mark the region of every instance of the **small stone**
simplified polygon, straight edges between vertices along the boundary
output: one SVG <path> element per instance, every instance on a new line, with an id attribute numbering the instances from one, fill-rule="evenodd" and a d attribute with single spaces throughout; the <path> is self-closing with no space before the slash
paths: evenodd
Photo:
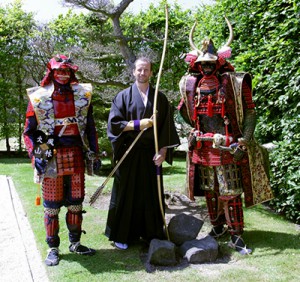
<path id="1" fill-rule="evenodd" d="M 169 241 L 165 240 L 162 240 L 154 239 L 152 240 L 151 240 L 148 254 L 148 258 L 147 260 L 150 264 L 164 266 L 171 266 L 177 264 L 176 257 L 176 248 L 175 244 Z"/>

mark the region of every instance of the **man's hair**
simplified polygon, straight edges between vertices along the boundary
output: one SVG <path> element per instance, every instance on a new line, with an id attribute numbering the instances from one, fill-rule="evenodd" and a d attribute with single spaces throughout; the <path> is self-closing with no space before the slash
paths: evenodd
<path id="1" fill-rule="evenodd" d="M 136 59 L 134 63 L 134 71 L 136 68 L 136 63 L 139 61 L 145 62 L 150 64 L 150 69 L 152 72 L 152 63 L 151 59 L 150 59 L 147 57 L 140 57 Z"/>

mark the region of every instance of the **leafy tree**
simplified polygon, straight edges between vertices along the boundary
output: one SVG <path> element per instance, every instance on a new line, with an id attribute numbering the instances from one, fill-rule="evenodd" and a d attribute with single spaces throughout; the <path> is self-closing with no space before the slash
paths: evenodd
<path id="1" fill-rule="evenodd" d="M 271 202 L 276 210 L 283 213 L 290 219 L 300 222 L 300 179 L 299 170 L 300 116 L 299 109 L 300 67 L 299 29 L 300 9 L 299 0 L 216 0 L 214 5 L 200 6 L 194 11 L 184 11 L 176 4 L 169 8 L 169 30 L 167 51 L 160 88 L 165 92 L 174 106 L 178 103 L 179 97 L 178 83 L 187 68 L 180 56 L 190 50 L 188 35 L 194 21 L 198 22 L 193 40 L 199 44 L 206 37 L 211 37 L 218 49 L 227 41 L 228 31 L 223 15 L 227 16 L 233 26 L 235 38 L 231 45 L 233 55 L 230 60 L 238 71 L 246 71 L 252 74 L 258 120 L 256 136 L 262 143 L 273 142 L 278 147 L 270 153 L 272 168 L 271 180 L 276 199 Z M 0 8 L 0 16 L 0 136 L 7 139 L 11 136 L 20 136 L 16 121 L 25 111 L 20 94 L 25 92 L 24 88 L 39 82 L 43 76 L 48 59 L 55 53 L 71 53 L 80 68 L 77 74 L 82 82 L 90 82 L 94 85 L 95 101 L 95 112 L 102 148 L 110 148 L 106 136 L 106 122 L 111 99 L 118 91 L 131 83 L 133 62 L 138 55 L 147 54 L 155 61 L 153 82 L 154 84 L 161 56 L 165 26 L 164 0 L 150 6 L 148 10 L 135 15 L 125 11 L 133 0 L 123 0 L 117 5 L 108 0 L 66 0 L 65 3 L 82 7 L 87 9 L 92 13 L 85 15 L 74 15 L 71 11 L 65 16 L 60 15 L 46 26 L 35 26 L 31 14 L 22 13 L 20 1 L 8 8 Z M 30 35 L 35 28 L 35 36 Z"/>
<path id="2" fill-rule="evenodd" d="M 146 54 L 152 58 L 156 64 L 154 66 L 154 74 L 156 73 L 159 65 L 162 51 L 165 28 L 165 5 L 166 1 L 160 1 L 157 6 L 151 5 L 147 11 L 143 11 L 136 15 L 126 12 L 126 9 L 133 0 L 123 0 L 117 5 L 113 5 L 111 1 L 104 0 L 100 1 L 82 0 L 67 0 L 64 2 L 88 9 L 93 13 L 86 18 L 86 35 L 89 39 L 89 46 L 83 50 L 79 57 L 83 57 L 86 62 L 81 62 L 81 66 L 88 64 L 89 68 L 83 68 L 82 75 L 91 79 L 95 85 L 116 87 L 120 89 L 129 85 L 132 80 L 132 72 L 133 64 L 137 56 Z M 189 20 L 191 11 L 184 11 L 184 13 L 176 3 L 173 7 L 169 7 L 169 28 L 168 51 L 163 79 L 161 85 L 162 89 L 178 89 L 177 85 L 181 71 L 184 72 L 184 64 L 178 65 L 178 59 L 188 42 L 188 29 L 186 24 Z M 97 73 L 90 75 L 90 67 L 91 63 L 97 69 Z M 183 33 L 181 29 L 185 29 Z"/>
<path id="3" fill-rule="evenodd" d="M 31 13 L 26 13 L 22 11 L 21 1 L 17 0 L 6 8 L 0 8 L 0 106 L 0 138 L 5 138 L 6 142 L 7 151 L 10 151 L 10 145 L 9 138 L 12 137 L 18 136 L 19 151 L 21 148 L 21 135 L 23 123 L 23 114 L 26 109 L 26 105 L 23 94 L 25 91 L 24 85 L 27 79 L 25 67 L 26 56 L 28 55 L 29 51 L 27 43 L 31 33 L 33 24 L 33 17 Z"/>
<path id="4" fill-rule="evenodd" d="M 85 8 L 93 12 L 86 17 L 85 34 L 89 42 L 85 48 L 77 49 L 76 56 L 80 63 L 81 69 L 80 74 L 85 81 L 91 81 L 102 99 L 102 104 L 98 102 L 97 112 L 102 119 L 99 125 L 104 131 L 99 130 L 102 141 L 106 140 L 106 122 L 111 100 L 119 90 L 129 86 L 132 81 L 132 73 L 133 63 L 138 55 L 146 55 L 154 60 L 154 75 L 153 80 L 155 84 L 157 71 L 160 63 L 162 49 L 165 30 L 165 1 L 161 1 L 157 6 L 151 5 L 147 11 L 143 11 L 136 15 L 126 12 L 125 9 L 132 1 L 123 1 L 118 5 L 114 6 L 110 1 L 73 1 L 64 1 Z M 169 30 L 167 55 L 160 87 L 167 95 L 172 102 L 177 103 L 179 98 L 178 84 L 180 77 L 185 70 L 185 66 L 183 62 L 178 63 L 179 58 L 181 53 L 185 50 L 188 43 L 188 28 L 186 28 L 186 23 L 190 17 L 190 11 L 183 12 L 177 4 L 173 7 L 169 7 Z M 185 27 L 184 33 L 179 31 Z M 108 143 L 106 150 L 111 147 Z M 105 122 L 102 122 L 104 117 Z"/>

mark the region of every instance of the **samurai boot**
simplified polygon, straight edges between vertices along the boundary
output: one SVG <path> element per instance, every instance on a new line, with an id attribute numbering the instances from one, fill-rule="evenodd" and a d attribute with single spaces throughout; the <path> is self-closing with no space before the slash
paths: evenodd
<path id="1" fill-rule="evenodd" d="M 89 248 L 80 244 L 80 242 L 75 242 L 77 243 L 71 243 L 71 245 L 69 247 L 70 252 L 82 255 L 87 255 L 91 256 L 95 254 L 96 252 L 96 250 Z"/>
<path id="2" fill-rule="evenodd" d="M 213 226 L 213 227 L 209 233 L 209 235 L 216 239 L 220 238 L 221 237 L 227 233 L 228 229 L 227 227 L 222 224 L 222 225 Z"/>
<path id="3" fill-rule="evenodd" d="M 48 252 L 47 256 L 45 260 L 45 264 L 48 266 L 54 266 L 59 264 L 59 252 L 58 248 L 53 247 L 48 250 Z"/>
<path id="4" fill-rule="evenodd" d="M 247 247 L 240 235 L 231 235 L 231 242 L 228 243 L 228 246 L 234 249 L 240 253 L 242 255 L 248 255 L 252 253 L 252 250 L 248 248 Z"/>

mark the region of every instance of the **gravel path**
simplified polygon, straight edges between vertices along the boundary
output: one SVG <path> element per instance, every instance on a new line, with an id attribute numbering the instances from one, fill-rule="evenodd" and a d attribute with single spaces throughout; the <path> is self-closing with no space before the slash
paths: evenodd
<path id="1" fill-rule="evenodd" d="M 33 233 L 19 198 L 15 190 L 12 180 L 4 175 L 0 175 L 0 204 L 1 210 L 0 223 L 0 248 L 1 252 L 0 259 L 0 265 L 1 281 L 6 282 L 15 281 L 13 282 L 41 281 L 45 282 L 49 281 L 46 272 L 44 264 L 36 245 Z"/>

